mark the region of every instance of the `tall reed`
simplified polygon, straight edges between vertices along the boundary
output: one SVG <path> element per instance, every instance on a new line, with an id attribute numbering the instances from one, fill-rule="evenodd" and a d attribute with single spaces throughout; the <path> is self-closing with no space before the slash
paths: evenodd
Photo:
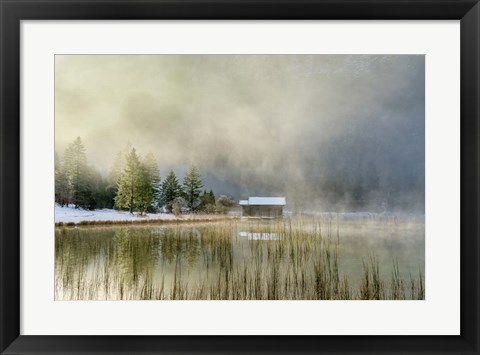
<path id="1" fill-rule="evenodd" d="M 77 300 L 81 299 L 110 300 L 120 299 L 177 300 L 197 299 L 212 300 L 336 300 L 425 299 L 423 274 L 404 280 L 398 260 L 392 260 L 392 270 L 390 278 L 384 276 L 378 256 L 372 252 L 363 259 L 363 275 L 359 281 L 352 279 L 350 275 L 343 273 L 340 258 L 342 247 L 342 235 L 338 215 L 330 214 L 315 217 L 307 216 L 282 220 L 247 222 L 232 220 L 172 226 L 146 226 L 107 228 L 88 227 L 71 229 L 65 227 L 57 228 L 55 248 L 55 294 L 57 300 Z"/>

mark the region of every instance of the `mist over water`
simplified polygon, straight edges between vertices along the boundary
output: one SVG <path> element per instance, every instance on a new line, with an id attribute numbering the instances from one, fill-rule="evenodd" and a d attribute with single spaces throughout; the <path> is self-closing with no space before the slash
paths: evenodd
<path id="1" fill-rule="evenodd" d="M 55 63 L 55 149 L 61 156 L 66 146 L 78 136 L 83 139 L 89 160 L 103 174 L 107 174 L 117 153 L 129 142 L 143 155 L 150 151 L 157 157 L 163 179 L 171 167 L 181 176 L 192 161 L 199 167 L 206 188 L 238 199 L 250 196 L 286 196 L 289 205 L 318 210 L 389 210 L 422 213 L 424 208 L 425 124 L 425 56 L 409 55 L 99 55 L 92 56 L 56 55 Z"/>

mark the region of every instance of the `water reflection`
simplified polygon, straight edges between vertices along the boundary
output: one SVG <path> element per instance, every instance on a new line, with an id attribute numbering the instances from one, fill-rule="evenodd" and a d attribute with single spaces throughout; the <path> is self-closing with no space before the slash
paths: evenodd
<path id="1" fill-rule="evenodd" d="M 259 233 L 242 231 L 238 233 L 240 237 L 245 237 L 249 240 L 277 240 L 281 239 L 281 236 L 276 233 L 271 233 L 265 232 Z"/>
<path id="2" fill-rule="evenodd" d="M 374 293 L 363 292 L 365 287 L 371 287 L 372 281 L 381 279 L 376 295 L 383 298 L 423 298 L 424 246 L 424 225 L 395 228 L 375 225 L 345 225 L 335 226 L 317 221 L 262 222 L 227 222 L 181 226 L 142 226 L 91 228 L 57 228 L 55 238 L 56 300 L 86 299 L 105 300 L 122 299 L 357 299 Z M 367 271 L 378 270 L 378 275 L 365 274 L 365 264 L 373 253 L 379 265 L 371 265 Z M 394 261 L 400 266 L 394 271 Z M 400 278 L 397 285 L 389 285 Z M 411 285 L 411 291 L 406 290 Z"/>

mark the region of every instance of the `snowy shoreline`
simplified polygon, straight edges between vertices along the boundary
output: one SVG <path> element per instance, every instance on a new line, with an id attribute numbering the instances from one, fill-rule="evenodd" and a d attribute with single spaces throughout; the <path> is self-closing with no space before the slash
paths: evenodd
<path id="1" fill-rule="evenodd" d="M 135 224 L 160 223 L 210 222 L 231 219 L 240 218 L 239 214 L 222 215 L 200 214 L 188 214 L 179 216 L 169 213 L 149 213 L 142 216 L 124 211 L 109 209 L 92 210 L 76 209 L 72 206 L 68 207 L 62 207 L 56 203 L 55 208 L 55 226 L 93 225 Z M 333 218 L 333 220 L 350 221 L 375 221 L 415 222 L 424 223 L 424 215 L 413 215 L 397 213 L 345 212 L 341 213 L 335 212 L 308 212 L 303 215 Z M 288 212 L 284 216 L 291 216 L 292 214 Z"/>
<path id="2" fill-rule="evenodd" d="M 142 216 L 136 214 L 132 214 L 126 211 L 120 211 L 111 209 L 89 210 L 77 209 L 72 206 L 68 207 L 62 207 L 56 203 L 55 208 L 55 223 L 57 226 L 68 225 L 80 225 L 115 224 L 135 223 L 174 222 L 211 221 L 219 220 L 224 218 L 218 216 L 204 215 L 189 215 L 177 217 L 173 214 L 167 213 L 149 213 Z"/>

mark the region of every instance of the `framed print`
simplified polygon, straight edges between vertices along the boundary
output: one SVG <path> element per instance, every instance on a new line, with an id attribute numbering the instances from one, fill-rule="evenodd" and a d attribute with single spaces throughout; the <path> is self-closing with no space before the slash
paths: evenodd
<path id="1" fill-rule="evenodd" d="M 478 353 L 478 204 L 479 6 L 476 1 L 359 2 L 117 2 L 49 1 L 23 2 L 6 0 L 1 3 L 2 116 L 1 351 L 6 354 L 41 353 L 273 353 Z"/>

